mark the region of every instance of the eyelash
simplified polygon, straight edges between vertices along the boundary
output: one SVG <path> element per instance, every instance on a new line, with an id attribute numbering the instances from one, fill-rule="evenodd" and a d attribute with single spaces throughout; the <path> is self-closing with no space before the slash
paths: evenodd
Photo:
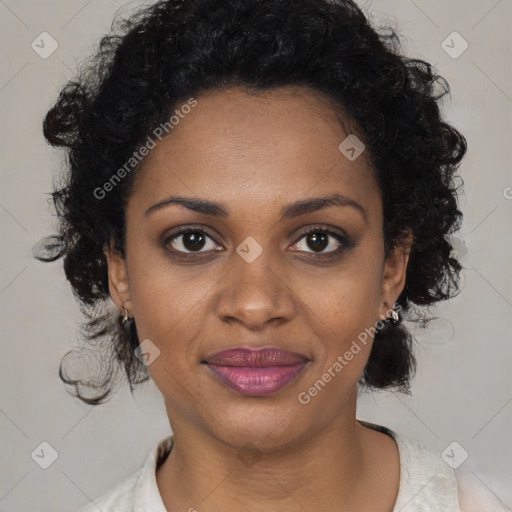
<path id="1" fill-rule="evenodd" d="M 313 233 L 319 233 L 334 237 L 339 242 L 340 246 L 336 249 L 332 251 L 323 252 L 305 251 L 296 251 L 298 252 L 323 258 L 337 256 L 347 249 L 353 248 L 353 243 L 345 236 L 321 226 L 314 226 L 301 233 L 293 245 L 297 245 L 302 239 Z M 190 226 L 186 226 L 173 233 L 171 236 L 165 238 L 161 246 L 173 255 L 179 258 L 197 258 L 197 255 L 204 254 L 212 251 L 195 251 L 187 252 L 171 250 L 166 247 L 175 239 L 182 235 L 190 233 L 199 233 L 215 241 L 205 230 L 199 227 Z"/>

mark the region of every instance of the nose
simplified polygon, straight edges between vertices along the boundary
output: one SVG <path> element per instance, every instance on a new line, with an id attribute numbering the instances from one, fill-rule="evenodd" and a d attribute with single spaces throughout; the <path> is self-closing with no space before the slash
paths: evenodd
<path id="1" fill-rule="evenodd" d="M 268 251 L 264 250 L 253 262 L 248 262 L 234 252 L 232 256 L 233 260 L 231 269 L 220 283 L 217 300 L 217 314 L 224 321 L 229 323 L 240 322 L 247 328 L 253 330 L 259 330 L 271 323 L 278 324 L 291 320 L 296 310 L 296 299 L 290 285 L 287 281 L 286 274 L 280 270 L 272 260 Z"/>

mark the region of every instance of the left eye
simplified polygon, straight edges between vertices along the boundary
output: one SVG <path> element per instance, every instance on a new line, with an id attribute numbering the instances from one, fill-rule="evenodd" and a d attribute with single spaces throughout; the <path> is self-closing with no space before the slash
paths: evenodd
<path id="1" fill-rule="evenodd" d="M 323 228 L 313 228 L 304 233 L 299 241 L 293 247 L 300 251 L 316 253 L 321 252 L 333 253 L 338 251 L 343 246 L 345 241 L 342 236 Z M 300 241 L 306 239 L 306 245 L 313 250 L 309 251 L 303 249 L 304 245 Z M 327 248 L 331 248 L 331 250 L 323 250 Z M 333 243 L 332 239 L 336 240 Z"/>

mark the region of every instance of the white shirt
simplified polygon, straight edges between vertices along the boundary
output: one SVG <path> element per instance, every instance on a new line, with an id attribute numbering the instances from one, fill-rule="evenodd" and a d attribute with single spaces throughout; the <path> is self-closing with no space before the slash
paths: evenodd
<path id="1" fill-rule="evenodd" d="M 399 450 L 400 468 L 399 491 L 393 512 L 498 512 L 506 510 L 491 493 L 478 484 L 469 471 L 454 470 L 441 458 L 440 454 L 419 442 L 400 435 L 385 427 L 358 420 L 361 424 L 387 434 L 394 438 Z M 83 508 L 78 512 L 155 512 L 168 512 L 163 503 L 156 481 L 156 470 L 172 450 L 174 439 L 172 434 L 158 442 L 151 451 L 143 467 L 126 480 L 113 488 Z"/>

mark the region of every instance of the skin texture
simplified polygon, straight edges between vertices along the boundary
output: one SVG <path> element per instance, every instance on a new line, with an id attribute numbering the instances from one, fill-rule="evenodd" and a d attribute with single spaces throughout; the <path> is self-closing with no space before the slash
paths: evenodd
<path id="1" fill-rule="evenodd" d="M 198 105 L 151 151 L 137 175 L 127 207 L 126 260 L 108 249 L 110 295 L 120 310 L 124 307 L 135 318 L 140 340 L 150 339 L 162 352 L 147 369 L 164 398 L 175 439 L 174 449 L 157 473 L 157 481 L 166 509 L 281 511 L 392 511 L 398 493 L 399 463 L 397 446 L 390 437 L 366 428 L 356 422 L 357 384 L 371 350 L 371 341 L 306 405 L 299 403 L 298 394 L 309 389 L 357 339 L 358 334 L 386 317 L 404 287 L 409 247 L 400 247 L 385 261 L 381 194 L 364 155 L 351 162 L 337 148 L 347 135 L 328 101 L 306 88 L 289 87 L 253 96 L 236 88 L 197 95 Z M 275 346 L 306 355 L 310 361 L 300 375 L 283 389 L 263 397 L 245 397 L 216 380 L 201 362 L 212 353 L 244 345 L 252 347 Z M 338 193 L 357 201 L 366 210 L 366 219 L 356 208 L 332 206 L 288 220 L 280 220 L 281 207 L 295 201 Z M 170 195 L 196 197 L 223 203 L 230 216 L 218 217 L 195 212 L 174 204 L 145 215 L 146 209 Z M 347 234 L 352 243 L 336 256 L 318 254 L 303 232 L 316 225 Z M 192 259 L 173 257 L 171 250 L 187 252 L 183 235 L 163 246 L 179 226 L 203 228 L 209 237 Z M 235 249 L 250 235 L 264 250 L 251 264 L 242 259 Z M 324 254 L 337 249 L 340 243 L 330 235 Z"/>

